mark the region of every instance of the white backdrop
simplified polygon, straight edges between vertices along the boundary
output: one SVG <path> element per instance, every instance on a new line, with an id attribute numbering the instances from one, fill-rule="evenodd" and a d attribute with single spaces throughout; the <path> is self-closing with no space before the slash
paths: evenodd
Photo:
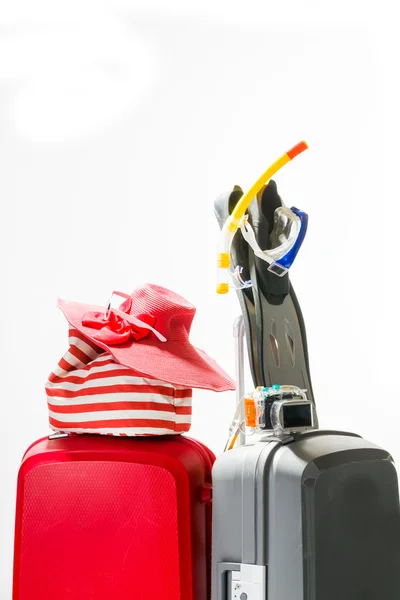
<path id="1" fill-rule="evenodd" d="M 246 189 L 277 156 L 304 137 L 311 148 L 275 177 L 283 199 L 306 210 L 310 216 L 309 232 L 291 275 L 306 320 L 313 382 L 321 427 L 353 430 L 386 447 L 400 463 L 398 367 L 399 309 L 397 290 L 399 184 L 397 178 L 399 120 L 395 30 L 389 4 L 380 3 L 378 15 L 370 2 L 300 3 L 289 0 L 272 5 L 262 1 L 232 2 L 86 2 L 2 2 L 0 16 L 0 94 L 1 308 L 0 599 L 11 599 L 12 546 L 16 475 L 24 448 L 48 431 L 44 381 L 66 348 L 67 326 L 55 303 L 58 297 L 104 304 L 113 289 L 129 291 L 145 280 L 172 288 L 198 306 L 191 339 L 233 374 L 232 321 L 240 311 L 234 293 L 222 298 L 215 294 L 215 256 L 219 230 L 213 215 L 213 198 L 238 183 Z M 234 393 L 195 392 L 192 434 L 220 453 L 234 404 Z"/>

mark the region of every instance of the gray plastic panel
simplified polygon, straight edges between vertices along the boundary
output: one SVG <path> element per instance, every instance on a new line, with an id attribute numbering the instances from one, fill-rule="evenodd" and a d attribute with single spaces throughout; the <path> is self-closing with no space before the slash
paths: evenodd
<path id="1" fill-rule="evenodd" d="M 266 467 L 271 456 L 280 445 L 276 440 L 268 440 L 254 445 L 245 445 L 225 453 L 218 458 L 213 467 L 213 533 L 212 537 L 213 577 L 213 586 L 212 599 L 218 599 L 218 563 L 241 563 L 266 565 L 266 537 L 263 533 L 267 526 L 266 519 L 267 515 L 264 509 L 267 502 L 264 482 Z"/>
<path id="2" fill-rule="evenodd" d="M 385 451 L 374 449 L 340 452 L 340 463 L 335 465 L 328 455 L 316 460 L 314 472 L 307 466 L 303 475 L 304 571 L 304 599 L 309 600 L 320 598 L 335 600 L 339 597 L 344 600 L 385 598 L 385 600 L 398 600 L 400 596 L 400 521 L 398 493 L 398 478 L 393 464 Z"/>
<path id="3" fill-rule="evenodd" d="M 263 510 L 259 513 L 256 508 L 265 506 L 265 486 L 257 486 L 258 478 L 257 474 L 260 468 L 261 456 L 263 464 L 267 461 L 270 451 L 277 446 L 277 442 L 261 442 L 254 445 L 245 445 L 225 453 L 218 458 L 213 467 L 213 556 L 216 562 L 229 562 L 257 564 L 266 564 L 257 560 L 263 561 L 265 557 L 263 551 L 264 535 L 260 536 L 261 540 L 257 558 L 257 547 L 258 537 L 256 533 L 265 520 L 265 514 Z"/>

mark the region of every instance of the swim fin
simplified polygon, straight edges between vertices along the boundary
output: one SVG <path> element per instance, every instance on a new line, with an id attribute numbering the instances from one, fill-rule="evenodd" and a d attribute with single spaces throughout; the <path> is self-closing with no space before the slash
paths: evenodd
<path id="1" fill-rule="evenodd" d="M 261 366 L 264 385 L 281 384 L 295 385 L 307 391 L 308 398 L 314 401 L 310 372 L 306 332 L 303 316 L 293 287 L 290 281 L 288 272 L 282 278 L 268 271 L 267 263 L 250 252 L 249 257 L 249 264 L 256 315 L 257 343 L 258 361 Z M 277 246 L 278 242 L 274 235 L 274 211 L 283 204 L 274 181 L 270 181 L 261 191 L 248 209 L 248 221 L 253 228 L 258 245 L 264 250 Z"/>
<path id="2" fill-rule="evenodd" d="M 314 402 L 309 363 L 307 341 L 304 320 L 294 289 L 287 273 L 281 278 L 268 270 L 268 264 L 256 256 L 241 234 L 239 229 L 234 238 L 231 251 L 231 261 L 234 268 L 239 264 L 243 269 L 243 280 L 251 279 L 252 287 L 237 290 L 240 304 L 244 319 L 250 364 L 254 385 L 269 386 L 275 384 L 294 385 L 307 390 L 307 397 Z M 282 203 L 275 182 L 271 180 L 260 192 L 250 205 L 247 212 L 249 223 L 252 227 L 257 241 L 262 250 L 271 249 L 279 244 L 274 234 L 274 212 Z M 215 203 L 215 212 L 221 227 L 241 196 L 242 190 L 236 185 L 232 192 L 219 197 Z"/>
<path id="3" fill-rule="evenodd" d="M 256 318 L 254 301 L 252 287 L 236 289 L 241 309 L 243 316 L 250 368 L 253 381 L 256 387 L 263 385 L 263 378 L 262 371 L 258 362 Z M 234 270 L 238 266 L 243 267 L 242 276 L 244 280 L 250 280 L 249 255 L 249 247 L 247 243 L 244 239 L 239 228 L 234 238 L 231 249 L 231 265 Z M 219 225 L 221 229 L 242 195 L 243 191 L 239 186 L 235 186 L 231 192 L 223 194 L 216 199 L 214 205 L 214 211 Z"/>

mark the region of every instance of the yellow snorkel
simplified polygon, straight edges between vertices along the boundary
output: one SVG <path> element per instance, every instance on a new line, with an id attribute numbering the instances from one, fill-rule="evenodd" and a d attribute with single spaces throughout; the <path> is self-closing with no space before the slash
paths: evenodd
<path id="1" fill-rule="evenodd" d="M 241 198 L 222 228 L 217 261 L 218 271 L 217 293 L 222 294 L 228 293 L 229 289 L 229 282 L 230 252 L 232 243 L 234 236 L 241 225 L 246 211 L 253 200 L 262 188 L 282 167 L 309 147 L 306 142 L 302 141 L 285 153 L 267 169 L 246 193 Z"/>

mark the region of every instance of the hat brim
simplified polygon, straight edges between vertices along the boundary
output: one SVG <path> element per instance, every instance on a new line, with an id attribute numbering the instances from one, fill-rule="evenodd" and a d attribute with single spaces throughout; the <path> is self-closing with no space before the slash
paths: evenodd
<path id="1" fill-rule="evenodd" d="M 104 307 L 66 301 L 59 299 L 58 306 L 63 313 L 70 325 L 84 335 L 90 341 L 112 355 L 115 360 L 122 365 L 135 370 L 149 377 L 158 379 L 165 382 L 186 387 L 204 389 L 219 392 L 236 389 L 235 381 L 210 357 L 203 351 L 195 347 L 188 342 L 184 343 L 171 341 L 161 342 L 152 334 L 139 341 L 132 340 L 116 346 L 109 346 L 93 337 L 94 330 L 82 324 L 82 317 L 86 312 L 97 311 L 104 311 Z"/>

